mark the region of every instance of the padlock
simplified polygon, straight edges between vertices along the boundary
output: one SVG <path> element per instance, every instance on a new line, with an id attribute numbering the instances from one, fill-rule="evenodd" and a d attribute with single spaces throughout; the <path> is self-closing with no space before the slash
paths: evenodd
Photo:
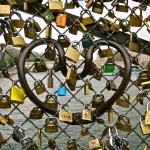
<path id="1" fill-rule="evenodd" d="M 106 83 L 106 88 L 109 92 L 111 90 L 116 91 L 117 89 L 117 87 L 114 81 L 112 80 L 108 80 Z"/>
<path id="2" fill-rule="evenodd" d="M 142 89 L 150 89 L 150 81 L 146 81 L 148 82 L 143 82 L 141 83 Z"/>
<path id="3" fill-rule="evenodd" d="M 99 28 L 101 33 L 105 33 L 109 31 L 110 31 L 110 26 L 111 26 L 109 22 L 110 21 L 101 17 L 100 18 L 98 21 L 99 21 L 99 27 L 98 25 Z"/>
<path id="4" fill-rule="evenodd" d="M 72 122 L 73 120 L 72 116 L 72 112 L 70 112 L 70 109 L 68 104 L 65 104 L 60 107 L 59 116 L 59 120 L 65 122 Z M 61 110 L 65 108 L 66 107 L 69 109 L 67 111 L 63 111 Z"/>
<path id="5" fill-rule="evenodd" d="M 104 67 L 104 72 L 107 73 L 111 73 L 115 71 L 115 67 L 114 60 L 113 58 L 108 58 L 106 63 Z"/>
<path id="6" fill-rule="evenodd" d="M 58 41 L 61 45 L 63 48 L 67 48 L 70 44 L 70 39 L 64 34 L 59 34 L 58 37 Z"/>
<path id="7" fill-rule="evenodd" d="M 112 18 L 113 20 L 115 18 L 115 14 L 113 10 L 111 8 L 108 13 L 108 17 Z"/>
<path id="8" fill-rule="evenodd" d="M 52 74 L 52 70 L 51 68 L 48 72 L 48 82 L 47 80 L 48 84 L 48 88 L 53 88 L 53 79 Z"/>
<path id="9" fill-rule="evenodd" d="M 79 27 L 81 29 L 79 30 L 86 31 L 87 31 L 87 28 L 83 25 L 84 24 L 80 22 L 79 19 L 74 19 L 75 25 Z"/>
<path id="10" fill-rule="evenodd" d="M 123 5 L 118 2 L 116 6 L 116 11 L 123 12 L 127 13 L 128 11 L 128 0 L 125 0 Z"/>
<path id="11" fill-rule="evenodd" d="M 148 17 L 144 19 L 144 24 L 146 25 L 147 29 L 147 30 L 150 34 L 150 25 L 147 23 L 150 22 L 150 14 Z"/>
<path id="12" fill-rule="evenodd" d="M 62 85 L 61 84 L 57 91 L 57 95 L 60 96 L 66 96 L 66 87 Z"/>
<path id="13" fill-rule="evenodd" d="M 150 125 L 150 113 L 149 109 L 150 101 L 147 105 L 147 111 L 145 113 L 145 125 Z"/>
<path id="14" fill-rule="evenodd" d="M 93 24 L 95 21 L 90 11 L 86 9 L 82 9 L 82 11 L 80 13 L 80 19 L 84 26 L 85 25 Z M 89 17 L 84 17 L 84 18 L 82 17 L 86 14 L 88 14 Z"/>
<path id="15" fill-rule="evenodd" d="M 4 143 L 5 145 L 6 141 L 1 133 L 0 134 L 0 148 Z"/>
<path id="16" fill-rule="evenodd" d="M 23 4 L 23 10 L 25 11 L 29 11 L 29 6 L 28 2 L 24 1 Z"/>
<path id="17" fill-rule="evenodd" d="M 16 125 L 14 128 L 14 130 L 12 136 L 12 137 L 16 142 L 21 143 L 23 138 L 25 138 L 25 131 L 21 125 Z"/>
<path id="18" fill-rule="evenodd" d="M 95 139 L 90 141 L 89 142 L 89 148 L 90 150 L 94 150 L 97 149 L 98 150 L 99 149 L 100 150 L 100 144 L 99 139 Z"/>
<path id="19" fill-rule="evenodd" d="M 46 45 L 48 46 L 46 47 L 44 55 L 46 59 L 47 58 L 49 60 L 54 61 L 56 57 L 55 46 L 52 44 L 48 44 L 50 45 Z"/>
<path id="20" fill-rule="evenodd" d="M 15 26 L 13 24 L 11 19 L 9 18 L 11 17 L 5 17 L 4 20 L 10 25 L 12 32 L 17 32 L 17 30 Z M 10 15 L 11 15 L 11 14 L 10 13 Z"/>
<path id="21" fill-rule="evenodd" d="M 109 136 L 106 140 L 106 144 L 108 148 L 108 149 L 113 150 L 118 150 L 116 149 L 121 150 L 123 146 L 123 141 L 121 137 L 119 135 L 118 137 L 118 132 L 116 128 L 114 126 L 110 126 L 109 129 Z M 112 134 L 112 129 L 116 130 L 115 131 L 115 134 Z"/>
<path id="22" fill-rule="evenodd" d="M 113 116 L 113 112 L 114 112 L 112 108 L 108 110 L 108 120 L 111 124 L 112 123 L 114 119 Z"/>
<path id="23" fill-rule="evenodd" d="M 38 107 L 34 107 L 30 112 L 29 117 L 31 119 L 42 119 L 43 115 L 43 111 L 39 108 Z"/>
<path id="24" fill-rule="evenodd" d="M 9 119 L 8 115 L 5 115 L 1 116 L 0 121 L 0 125 L 1 123 L 4 127 L 8 122 L 8 117 Z"/>
<path id="25" fill-rule="evenodd" d="M 104 95 L 99 93 L 100 94 L 96 94 L 93 96 L 92 103 L 92 108 L 99 108 L 105 103 L 104 99 Z"/>
<path id="26" fill-rule="evenodd" d="M 88 34 L 84 34 L 82 40 L 82 44 L 84 49 L 89 48 L 92 44 L 93 43 L 91 38 L 89 37 L 92 36 Z"/>
<path id="27" fill-rule="evenodd" d="M 67 145 L 67 150 L 77 150 L 76 139 L 74 139 L 70 138 L 69 140 L 68 138 Z"/>
<path id="28" fill-rule="evenodd" d="M 82 111 L 82 120 L 87 121 L 92 121 L 93 119 L 92 107 L 90 105 L 90 111 L 86 105 L 85 105 L 83 110 Z"/>
<path id="29" fill-rule="evenodd" d="M 81 134 L 81 137 L 87 136 L 89 133 L 88 128 L 83 128 L 81 131 L 80 136 Z"/>
<path id="30" fill-rule="evenodd" d="M 141 125 L 140 123 L 141 130 L 144 136 L 145 135 L 150 134 L 150 125 L 146 125 L 145 122 L 145 120 L 142 121 L 142 118 L 140 116 L 140 121 Z"/>
<path id="31" fill-rule="evenodd" d="M 54 16 L 52 13 L 48 8 L 44 13 L 41 14 L 42 17 L 45 22 L 48 23 L 56 18 Z"/>
<path id="32" fill-rule="evenodd" d="M 131 11 L 130 20 L 130 26 L 137 27 L 142 27 L 142 21 L 143 17 L 142 14 L 142 10 L 138 7 L 133 7 Z M 134 12 L 138 9 L 140 10 L 140 15 L 138 15 Z M 134 13 L 136 14 L 133 14 Z"/>
<path id="33" fill-rule="evenodd" d="M 89 85 L 90 87 L 89 83 L 90 84 L 88 80 L 86 79 L 84 87 L 84 95 L 89 95 Z"/>
<path id="34" fill-rule="evenodd" d="M 36 80 L 34 84 L 35 90 L 37 95 L 39 95 L 45 92 L 46 90 L 45 86 L 41 80 L 37 80 L 37 82 Z"/>
<path id="35" fill-rule="evenodd" d="M 0 62 L 3 61 L 4 61 L 5 53 L 6 49 L 6 45 L 2 43 L 0 45 Z"/>
<path id="36" fill-rule="evenodd" d="M 7 2 L 11 7 L 11 8 L 15 8 L 19 7 L 19 5 L 16 0 L 6 0 Z"/>
<path id="37" fill-rule="evenodd" d="M 57 12 L 55 13 L 62 12 L 63 12 L 63 4 L 61 0 L 56 1 L 52 0 L 49 0 L 49 10 L 52 12 Z"/>
<path id="38" fill-rule="evenodd" d="M 66 81 L 67 85 L 71 91 L 75 91 L 76 85 L 77 80 L 76 69 L 75 65 L 70 65 L 72 66 L 68 69 L 66 77 Z"/>
<path id="39" fill-rule="evenodd" d="M 130 98 L 129 94 L 125 93 L 127 96 L 125 97 L 124 95 L 119 98 L 116 102 L 116 105 L 120 106 L 124 108 L 129 108 L 130 106 L 130 101 L 129 103 Z"/>
<path id="40" fill-rule="evenodd" d="M 43 59 L 39 58 L 36 58 L 35 61 L 35 68 L 37 72 L 43 72 L 47 71 L 47 68 L 45 62 L 44 63 Z"/>
<path id="41" fill-rule="evenodd" d="M 73 23 L 73 26 L 72 24 L 70 28 L 69 26 L 69 33 L 74 34 L 72 35 L 76 35 L 78 31 L 78 29 Z"/>
<path id="42" fill-rule="evenodd" d="M 0 17 L 9 16 L 10 15 L 11 9 L 10 5 L 0 5 Z"/>
<path id="43" fill-rule="evenodd" d="M 0 96 L 0 108 L 5 108 L 3 109 L 10 108 L 11 108 L 11 103 L 9 101 L 9 96 L 5 94 L 3 95 L 2 93 Z"/>
<path id="44" fill-rule="evenodd" d="M 93 0 L 88 0 L 85 6 L 88 10 L 89 9 L 93 6 L 94 2 Z"/>
<path id="45" fill-rule="evenodd" d="M 111 57 L 113 56 L 113 52 L 112 51 L 109 47 L 108 45 L 108 49 L 100 50 L 98 52 L 100 58 Z"/>
<path id="46" fill-rule="evenodd" d="M 74 9 L 75 8 L 75 4 L 71 1 L 72 2 L 68 2 L 68 0 L 66 0 L 64 8 L 67 9 Z"/>
<path id="47" fill-rule="evenodd" d="M 52 94 L 48 94 L 46 97 L 45 104 L 47 104 L 49 107 L 55 109 L 56 111 L 58 107 L 58 103 L 57 96 Z"/>
<path id="48" fill-rule="evenodd" d="M 120 27 L 120 19 L 118 18 L 114 21 L 116 22 L 109 21 L 109 22 L 110 29 L 108 29 L 112 32 L 117 32 L 118 34 Z M 118 24 L 117 22 L 118 20 Z"/>
<path id="49" fill-rule="evenodd" d="M 48 147 L 52 150 L 54 150 L 56 148 L 56 144 L 55 140 L 51 139 L 48 141 Z"/>
<path id="50" fill-rule="evenodd" d="M 26 137 L 22 139 L 21 144 L 22 146 L 22 150 L 37 150 L 38 148 L 37 144 L 36 144 L 34 140 L 33 142 L 33 139 L 29 137 Z"/>
<path id="51" fill-rule="evenodd" d="M 129 32 L 130 30 L 130 24 L 128 20 L 122 19 L 120 21 L 120 26 L 123 32 Z"/>
<path id="52" fill-rule="evenodd" d="M 99 2 L 94 2 L 93 6 L 92 7 L 92 12 L 99 13 L 97 14 L 102 14 L 103 12 L 104 6 L 103 2 L 101 2 L 97 1 Z"/>
<path id="53" fill-rule="evenodd" d="M 80 52 L 75 48 L 73 46 L 75 45 L 73 45 L 75 42 L 76 41 L 72 42 L 70 46 L 68 47 L 66 52 L 65 55 L 66 58 L 75 63 L 77 63 L 78 60 L 80 56 Z"/>
<path id="54" fill-rule="evenodd" d="M 120 115 L 119 114 L 118 119 L 116 123 L 116 128 L 123 131 L 130 132 L 131 131 L 131 127 L 130 120 L 127 115 Z M 126 118 L 127 121 L 125 121 Z M 124 118 L 125 118 L 125 119 L 124 120 Z"/>
<path id="55" fill-rule="evenodd" d="M 52 28 L 51 23 L 48 23 L 45 30 L 45 36 L 49 38 L 53 37 L 52 36 Z"/>
<path id="56" fill-rule="evenodd" d="M 146 68 L 150 73 L 150 61 L 149 61 L 146 66 Z"/>
<path id="57" fill-rule="evenodd" d="M 65 28 L 66 27 L 67 17 L 66 13 L 58 13 L 56 17 L 56 26 L 58 27 Z"/>
<path id="58" fill-rule="evenodd" d="M 24 92 L 23 88 L 21 88 L 17 87 L 15 82 L 14 82 L 10 90 L 10 97 L 9 102 L 13 103 L 22 104 L 24 103 L 24 96 L 25 92 Z"/>
<path id="59" fill-rule="evenodd" d="M 137 34 L 134 32 L 132 32 L 130 36 L 129 46 L 129 50 L 130 50 L 134 52 L 139 53 L 140 52 L 140 48 L 139 47 Z"/>
<path id="60" fill-rule="evenodd" d="M 57 132 L 58 132 L 58 123 L 56 118 L 54 117 L 48 117 L 50 118 L 46 118 L 45 123 L 45 132 L 54 132 L 52 133 Z"/>

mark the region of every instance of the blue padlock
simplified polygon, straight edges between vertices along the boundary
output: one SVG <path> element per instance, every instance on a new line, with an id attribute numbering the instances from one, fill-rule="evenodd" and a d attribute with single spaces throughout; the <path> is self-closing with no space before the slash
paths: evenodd
<path id="1" fill-rule="evenodd" d="M 60 86 L 57 91 L 57 95 L 60 96 L 66 96 L 66 88 L 64 86 Z"/>
<path id="2" fill-rule="evenodd" d="M 88 34 L 85 34 L 82 41 L 83 48 L 88 48 L 92 45 L 92 41 L 89 36 Z"/>

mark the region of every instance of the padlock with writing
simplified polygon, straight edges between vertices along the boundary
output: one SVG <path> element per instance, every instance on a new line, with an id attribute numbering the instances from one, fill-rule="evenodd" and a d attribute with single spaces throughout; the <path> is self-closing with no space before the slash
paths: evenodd
<path id="1" fill-rule="evenodd" d="M 4 4 L 0 5 L 0 17 L 9 16 L 11 11 L 11 9 L 10 5 L 2 5 Z"/>
<path id="2" fill-rule="evenodd" d="M 59 34 L 58 37 L 58 41 L 62 46 L 63 48 L 67 48 L 70 44 L 70 39 L 64 34 Z"/>
<path id="3" fill-rule="evenodd" d="M 134 32 L 132 32 L 130 36 L 129 46 L 129 50 L 131 50 L 131 51 L 139 53 L 140 50 L 138 42 L 138 37 L 136 33 Z"/>
<path id="4" fill-rule="evenodd" d="M 48 23 L 56 18 L 54 16 L 52 13 L 48 8 L 44 13 L 41 14 L 42 17 L 45 22 Z"/>
<path id="5" fill-rule="evenodd" d="M 42 119 L 43 115 L 43 111 L 39 108 L 38 107 L 34 107 L 30 112 L 29 117 L 31 119 Z"/>
<path id="6" fill-rule="evenodd" d="M 43 59 L 39 58 L 36 58 L 35 61 L 35 68 L 37 72 L 43 72 L 47 71 L 47 68 L 45 62 L 44 63 Z"/>
<path id="7" fill-rule="evenodd" d="M 58 27 L 65 28 L 66 27 L 67 17 L 66 13 L 58 13 L 58 15 L 56 17 L 56 26 Z"/>
<path id="8" fill-rule="evenodd" d="M 45 132 L 54 132 L 52 133 L 57 132 L 58 132 L 58 123 L 56 118 L 54 117 L 48 117 L 50 118 L 46 118 L 45 123 Z"/>
<path id="9" fill-rule="evenodd" d="M 130 24 L 128 20 L 122 19 L 120 21 L 120 26 L 123 32 L 129 32 L 130 30 Z"/>
<path id="10" fill-rule="evenodd" d="M 52 73 L 53 75 L 52 70 L 51 68 L 48 72 L 48 82 L 47 80 L 48 84 L 48 88 L 53 88 L 53 80 Z"/>
<path id="11" fill-rule="evenodd" d="M 103 12 L 104 6 L 103 2 L 97 1 L 99 2 L 94 2 L 93 6 L 92 7 L 92 12 L 99 13 L 97 14 L 102 14 Z"/>
<path id="12" fill-rule="evenodd" d="M 145 122 L 145 120 L 142 121 L 142 117 L 140 117 L 140 124 L 141 130 L 144 136 L 145 135 L 150 134 L 150 125 L 146 125 Z"/>
<path id="13" fill-rule="evenodd" d="M 122 3 L 121 5 L 119 1 L 116 6 L 116 11 L 123 12 L 128 12 L 128 0 L 125 0 L 123 6 Z"/>
<path id="14" fill-rule="evenodd" d="M 71 1 L 72 2 L 68 2 L 68 0 L 66 0 L 64 8 L 67 9 L 74 9 L 75 8 L 75 4 Z"/>
<path id="15" fill-rule="evenodd" d="M 114 60 L 113 58 L 108 58 L 106 63 L 104 67 L 104 72 L 107 73 L 111 73 L 115 71 L 115 67 Z"/>
<path id="16" fill-rule="evenodd" d="M 131 11 L 130 20 L 130 26 L 135 27 L 142 27 L 142 21 L 143 17 L 142 14 L 142 10 L 138 7 L 133 7 Z M 140 10 L 140 15 L 138 15 L 134 12 L 138 9 Z M 134 13 L 136 14 L 133 14 Z"/>
<path id="17" fill-rule="evenodd" d="M 119 98 L 116 102 L 116 105 L 120 106 L 124 108 L 129 108 L 130 104 L 129 99 L 130 101 L 130 97 L 129 94 L 125 93 L 126 94 L 126 98 L 124 95 Z"/>
<path id="18" fill-rule="evenodd" d="M 91 108 L 91 105 L 89 109 L 85 104 L 83 111 L 82 109 L 82 120 L 87 121 L 92 121 L 93 119 L 92 106 Z"/>
<path id="19" fill-rule="evenodd" d="M 57 96 L 52 94 L 48 94 L 46 97 L 45 104 L 47 104 L 49 107 L 57 110 L 58 104 Z"/>
<path id="20" fill-rule="evenodd" d="M 66 87 L 61 84 L 57 91 L 57 95 L 60 96 L 66 96 Z"/>
<path id="21" fill-rule="evenodd" d="M 68 69 L 66 77 L 66 81 L 67 85 L 71 91 L 74 91 L 76 86 L 77 79 L 76 75 L 77 77 L 76 73 L 76 69 L 75 65 L 70 65 L 72 66 Z"/>
<path id="22" fill-rule="evenodd" d="M 96 94 L 93 96 L 92 105 L 93 108 L 99 108 L 105 103 L 104 99 L 104 95 L 99 93 L 100 94 Z"/>
<path id="23" fill-rule="evenodd" d="M 52 12 L 58 12 L 56 13 L 60 12 L 63 12 L 63 4 L 61 0 L 53 1 L 55 0 L 49 0 L 49 10 Z"/>
<path id="24" fill-rule="evenodd" d="M 119 149 L 117 150 L 122 149 L 123 145 L 123 141 L 121 137 L 119 135 L 118 137 L 118 132 L 116 128 L 114 126 L 110 126 L 109 129 L 109 136 L 106 140 L 106 144 L 108 148 L 109 149 L 114 150 Z M 115 134 L 112 133 L 112 131 L 114 128 Z"/>
<path id="25" fill-rule="evenodd" d="M 145 123 L 146 125 L 150 125 L 150 110 L 149 109 L 150 101 L 147 105 L 147 111 L 145 113 Z"/>
<path id="26" fill-rule="evenodd" d="M 72 116 L 72 112 L 70 112 L 70 109 L 68 104 L 65 104 L 60 107 L 59 116 L 59 120 L 65 122 L 72 122 L 73 120 Z M 68 108 L 67 111 L 62 111 L 62 109 L 66 109 L 64 108 Z"/>
<path id="27" fill-rule="evenodd" d="M 11 108 L 11 103 L 9 101 L 9 96 L 5 94 L 1 94 L 0 97 L 0 108 L 2 108 L 6 109 L 7 108 Z"/>
<path id="28" fill-rule="evenodd" d="M 45 86 L 41 80 L 37 80 L 37 82 L 36 80 L 34 84 L 35 90 L 37 95 L 39 95 L 45 92 L 46 90 Z"/>
<path id="29" fill-rule="evenodd" d="M 33 142 L 33 139 L 29 137 L 26 137 L 22 139 L 21 144 L 22 146 L 22 150 L 37 150 L 38 148 L 37 144 L 36 144 L 34 140 Z"/>
<path id="30" fill-rule="evenodd" d="M 78 59 L 79 59 L 80 53 L 77 49 L 77 48 L 76 44 L 77 46 L 76 42 L 77 43 L 75 40 L 74 43 L 73 41 L 69 47 L 68 47 L 66 52 L 65 55 L 66 58 L 75 63 L 77 63 Z M 74 46 L 74 44 L 75 44 L 75 45 Z M 74 49 L 74 47 L 75 47 L 75 48 Z"/>
<path id="31" fill-rule="evenodd" d="M 69 140 L 68 138 L 67 145 L 67 150 L 77 150 L 76 139 L 74 139 L 70 138 Z"/>
<path id="32" fill-rule="evenodd" d="M 0 62 L 3 61 L 4 61 L 5 53 L 6 49 L 6 45 L 2 43 L 0 45 Z"/>
<path id="33" fill-rule="evenodd" d="M 4 143 L 5 145 L 6 141 L 1 133 L 0 134 L 0 148 Z"/>
<path id="34" fill-rule="evenodd" d="M 118 119 L 116 123 L 116 128 L 123 131 L 130 132 L 131 131 L 131 127 L 130 120 L 127 115 L 120 115 L 119 114 Z M 125 120 L 126 118 L 126 122 Z"/>
<path id="35" fill-rule="evenodd" d="M 117 87 L 114 81 L 112 80 L 108 80 L 106 83 L 106 88 L 109 92 L 111 90 L 116 91 L 117 89 Z"/>
<path id="36" fill-rule="evenodd" d="M 46 47 L 44 55 L 46 59 L 47 58 L 49 60 L 54 61 L 56 57 L 55 46 L 52 44 L 48 44 L 50 45 L 46 45 L 48 46 Z"/>
<path id="37" fill-rule="evenodd" d="M 16 142 L 21 143 L 23 138 L 25 138 L 25 131 L 21 125 L 18 125 L 14 127 L 14 131 L 13 132 L 12 137 Z"/>

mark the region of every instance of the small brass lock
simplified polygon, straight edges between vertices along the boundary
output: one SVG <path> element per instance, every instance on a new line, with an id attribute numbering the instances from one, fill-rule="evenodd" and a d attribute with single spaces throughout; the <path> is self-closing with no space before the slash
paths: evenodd
<path id="1" fill-rule="evenodd" d="M 93 119 L 92 107 L 90 105 L 90 111 L 86 105 L 85 105 L 83 110 L 82 111 L 82 120 L 87 121 L 92 121 Z"/>
<path id="2" fill-rule="evenodd" d="M 99 50 L 98 54 L 99 52 L 99 56 L 100 58 L 111 57 L 113 56 L 113 53 L 111 49 L 107 49 L 103 50 Z"/>
<path id="3" fill-rule="evenodd" d="M 34 107 L 31 111 L 29 117 L 31 119 L 42 119 L 43 115 L 43 111 L 37 107 Z"/>
<path id="4" fill-rule="evenodd" d="M 148 82 L 143 82 L 141 83 L 142 87 L 142 89 L 150 89 L 150 81 L 146 81 Z"/>
<path id="5" fill-rule="evenodd" d="M 74 21 L 76 26 L 77 26 L 83 31 L 87 31 L 87 29 L 84 25 L 84 24 L 79 21 L 79 19 L 75 19 Z"/>
<path id="6" fill-rule="evenodd" d="M 108 120 L 111 124 L 112 123 L 114 119 L 113 116 L 113 112 L 114 112 L 112 108 L 108 110 Z"/>
<path id="7" fill-rule="evenodd" d="M 127 115 L 120 115 L 118 118 L 118 120 L 116 124 L 116 128 L 123 131 L 130 132 L 131 131 L 131 127 L 130 120 Z M 124 118 L 127 120 L 126 122 L 124 119 Z"/>
<path id="8" fill-rule="evenodd" d="M 146 125 L 150 125 L 150 110 L 149 109 L 150 101 L 147 105 L 147 110 L 145 114 L 145 123 Z"/>
<path id="9" fill-rule="evenodd" d="M 53 37 L 52 36 L 52 28 L 51 23 L 48 23 L 45 30 L 45 36 L 49 38 Z"/>
<path id="10" fill-rule="evenodd" d="M 11 103 L 9 101 L 9 96 L 4 94 L 5 95 L 1 94 L 0 97 L 0 108 L 5 108 L 3 109 L 10 108 L 11 108 Z"/>
<path id="11" fill-rule="evenodd" d="M 150 134 L 150 126 L 145 124 L 145 120 L 142 121 L 142 118 L 140 116 L 140 124 L 141 122 L 140 126 L 143 134 L 144 135 Z"/>
<path id="12" fill-rule="evenodd" d="M 9 16 L 11 11 L 11 9 L 10 5 L 0 5 L 0 17 L 7 16 Z"/>
<path id="13" fill-rule="evenodd" d="M 52 12 L 58 12 L 56 13 L 60 12 L 63 12 L 63 4 L 61 0 L 56 1 L 52 0 L 49 0 L 49 10 Z"/>
<path id="14" fill-rule="evenodd" d="M 39 58 L 36 58 L 35 61 L 35 68 L 37 72 L 43 72 L 47 71 L 47 68 L 45 62 L 44 63 L 43 59 Z"/>
<path id="15" fill-rule="evenodd" d="M 45 132 L 58 132 L 58 124 L 57 119 L 53 117 L 48 117 L 50 118 L 46 118 L 45 123 Z"/>
<path id="16" fill-rule="evenodd" d="M 72 35 L 76 35 L 78 31 L 78 29 L 75 25 L 71 25 L 71 27 L 69 29 L 69 33 L 74 34 Z"/>
<path id="17" fill-rule="evenodd" d="M 1 133 L 0 134 L 0 146 L 6 143 L 6 141 Z"/>
<path id="18" fill-rule="evenodd" d="M 54 61 L 56 57 L 56 54 L 54 45 L 51 44 L 46 47 L 44 55 L 46 59 L 47 58 L 49 60 Z"/>
<path id="19" fill-rule="evenodd" d="M 8 122 L 8 115 L 3 115 L 5 116 L 1 116 L 0 121 L 0 125 L 1 123 L 4 127 Z"/>
<path id="20" fill-rule="evenodd" d="M 92 150 L 99 149 L 100 150 L 100 144 L 99 139 L 96 139 L 89 141 L 89 149 Z M 102 150 L 103 150 L 103 149 L 102 148 Z"/>
<path id="21" fill-rule="evenodd" d="M 122 5 L 118 2 L 116 6 L 116 11 L 123 12 L 127 13 L 128 11 L 128 0 L 125 0 L 124 3 L 124 5 Z"/>
<path id="22" fill-rule="evenodd" d="M 93 97 L 92 103 L 92 107 L 95 108 L 99 108 L 105 103 L 104 99 L 104 95 L 102 94 L 95 94 Z"/>
<path id="23" fill-rule="evenodd" d="M 70 138 L 67 143 L 67 150 L 77 150 L 76 139 L 74 139 Z"/>
<path id="24" fill-rule="evenodd" d="M 120 26 L 123 32 L 129 32 L 130 30 L 130 24 L 128 20 L 122 19 L 120 21 Z"/>
<path id="25" fill-rule="evenodd" d="M 90 86 L 89 88 L 90 84 L 89 81 L 86 79 L 84 87 L 84 95 L 89 95 L 89 90 Z"/>
<path id="26" fill-rule="evenodd" d="M 46 96 L 45 105 L 46 103 L 49 107 L 55 109 L 56 111 L 58 107 L 58 103 L 57 96 L 56 95 L 49 94 Z"/>
<path id="27" fill-rule="evenodd" d="M 99 13 L 97 14 L 102 14 L 103 12 L 104 6 L 103 2 L 101 2 L 97 1 L 99 2 L 94 2 L 93 6 L 92 7 L 92 12 Z"/>
<path id="28" fill-rule="evenodd" d="M 85 7 L 89 9 L 93 6 L 93 2 L 95 1 L 91 0 L 88 0 L 85 6 Z"/>
<path id="29" fill-rule="evenodd" d="M 60 42 L 60 44 L 61 44 L 63 48 L 67 48 L 70 44 L 70 39 L 64 34 L 59 34 L 58 38 L 58 42 Z"/>
<path id="30" fill-rule="evenodd" d="M 37 95 L 39 95 L 45 92 L 46 91 L 45 86 L 41 80 L 37 80 L 37 82 L 36 80 L 34 84 L 35 90 Z"/>

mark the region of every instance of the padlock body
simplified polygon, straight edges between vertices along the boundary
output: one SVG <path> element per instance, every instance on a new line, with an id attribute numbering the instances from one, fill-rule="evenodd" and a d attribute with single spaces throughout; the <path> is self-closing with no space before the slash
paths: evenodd
<path id="1" fill-rule="evenodd" d="M 33 107 L 33 111 L 32 109 L 29 116 L 30 119 L 42 119 L 43 115 L 43 112 L 39 109 L 35 110 Z"/>
<path id="2" fill-rule="evenodd" d="M 45 132 L 58 132 L 58 127 L 55 123 L 51 122 L 49 124 L 48 122 L 45 126 Z"/>
<path id="3" fill-rule="evenodd" d="M 11 108 L 11 104 L 8 100 L 4 99 L 0 100 L 0 108 L 5 108 L 3 109 L 10 108 Z"/>
<path id="4" fill-rule="evenodd" d="M 58 105 L 57 101 L 53 99 L 49 99 L 50 100 L 46 100 L 45 104 L 46 103 L 49 107 L 57 110 Z"/>
<path id="5" fill-rule="evenodd" d="M 125 122 L 121 120 L 116 123 L 116 128 L 123 131 L 130 132 L 131 130 L 131 125 L 127 123 L 125 123 Z"/>
<path id="6" fill-rule="evenodd" d="M 59 112 L 59 120 L 66 122 L 72 122 L 72 113 L 70 112 Z"/>
<path id="7" fill-rule="evenodd" d="M 57 93 L 58 96 L 66 96 L 66 88 L 64 87 L 59 87 Z"/>

